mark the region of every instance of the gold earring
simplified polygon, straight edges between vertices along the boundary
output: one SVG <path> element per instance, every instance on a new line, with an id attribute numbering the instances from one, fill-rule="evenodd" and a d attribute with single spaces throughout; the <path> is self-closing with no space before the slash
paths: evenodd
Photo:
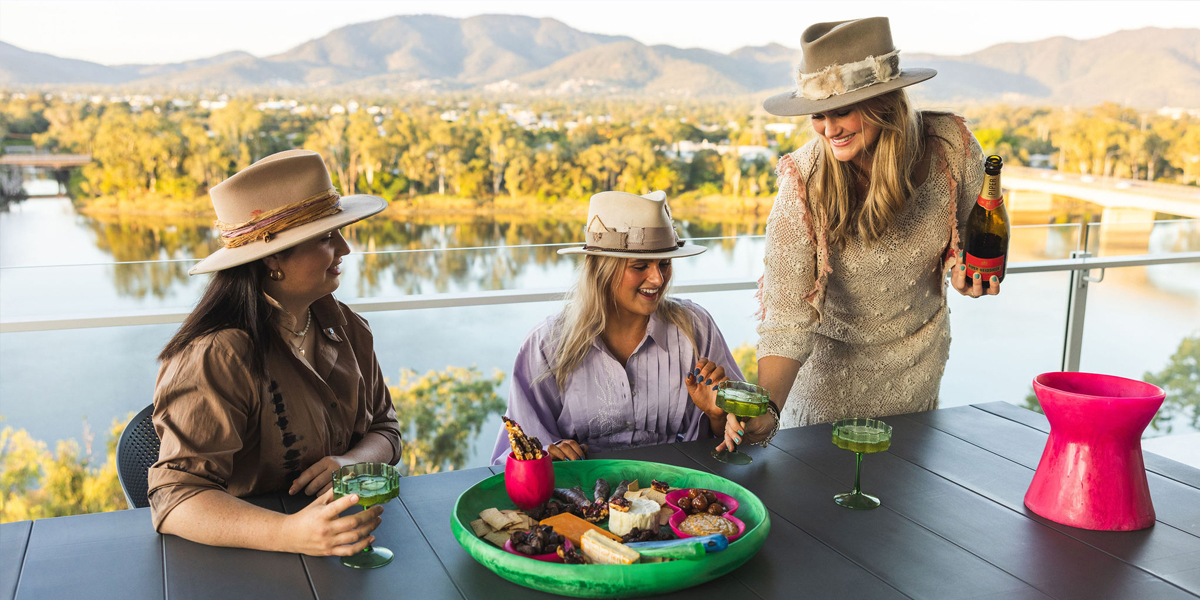
<path id="1" fill-rule="evenodd" d="M 269 270 L 268 275 L 272 280 L 277 281 L 281 281 L 285 278 L 283 271 L 278 269 L 274 270 Z"/>

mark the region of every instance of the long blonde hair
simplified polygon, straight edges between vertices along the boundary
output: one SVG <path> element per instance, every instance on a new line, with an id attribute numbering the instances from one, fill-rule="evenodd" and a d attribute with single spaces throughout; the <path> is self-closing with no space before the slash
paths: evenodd
<path id="1" fill-rule="evenodd" d="M 616 308 L 615 291 L 629 259 L 621 257 L 586 255 L 578 270 L 575 282 L 567 297 L 566 305 L 555 324 L 557 345 L 548 371 L 540 375 L 537 380 L 550 376 L 554 377 L 560 391 L 565 389 L 570 375 L 586 357 L 593 341 L 603 333 L 607 324 L 608 312 Z M 679 302 L 668 297 L 670 282 L 668 281 L 661 291 L 663 295 L 656 309 L 656 315 L 662 320 L 679 328 L 695 348 L 693 313 Z"/>
<path id="2" fill-rule="evenodd" d="M 830 243 L 841 247 L 847 239 L 856 236 L 869 245 L 878 240 L 901 212 L 916 189 L 914 182 L 914 169 L 924 153 L 923 113 L 914 109 L 903 89 L 886 93 L 859 103 L 853 107 L 860 113 L 864 124 L 880 126 L 880 134 L 873 148 L 868 148 L 872 165 L 866 198 L 859 198 L 855 182 L 861 170 L 851 162 L 837 161 L 827 139 L 820 138 L 820 157 L 807 185 L 809 206 L 818 222 L 827 230 Z"/>

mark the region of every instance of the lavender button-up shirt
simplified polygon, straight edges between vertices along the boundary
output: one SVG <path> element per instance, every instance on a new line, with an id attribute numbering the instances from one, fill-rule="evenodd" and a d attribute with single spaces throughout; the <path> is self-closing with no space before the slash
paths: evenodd
<path id="1" fill-rule="evenodd" d="M 729 379 L 744 379 L 722 335 L 709 313 L 691 301 L 679 300 L 693 315 L 696 350 L 678 327 L 651 315 L 645 336 L 624 366 L 599 339 L 594 340 L 588 354 L 568 379 L 566 389 L 560 391 L 553 374 L 537 379 L 547 371 L 557 345 L 556 315 L 545 320 L 528 335 L 516 357 L 506 415 L 521 425 L 527 435 L 537 437 L 545 446 L 569 438 L 589 446 L 589 453 L 712 437 L 707 416 L 692 403 L 683 380 L 701 356 L 723 366 Z M 505 429 L 501 427 L 491 462 L 500 465 L 512 451 Z"/>

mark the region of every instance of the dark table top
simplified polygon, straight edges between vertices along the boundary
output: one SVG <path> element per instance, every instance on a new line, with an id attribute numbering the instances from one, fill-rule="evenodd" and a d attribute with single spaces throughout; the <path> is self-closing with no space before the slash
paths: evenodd
<path id="1" fill-rule="evenodd" d="M 874 511 L 851 511 L 833 504 L 832 497 L 853 485 L 854 456 L 831 445 L 829 424 L 782 430 L 768 448 L 748 448 L 756 460 L 749 466 L 729 466 L 710 459 L 712 440 L 610 452 L 602 457 L 654 461 L 714 472 L 754 491 L 771 511 L 772 529 L 763 549 L 741 568 L 713 582 L 669 596 L 682 599 L 777 598 L 1200 598 L 1200 470 L 1147 453 L 1145 463 L 1158 520 L 1154 527 L 1138 532 L 1095 532 L 1056 524 L 1027 511 L 1022 502 L 1045 443 L 1048 426 L 1043 416 L 1001 402 L 885 418 L 895 428 L 891 450 L 863 459 L 863 491 L 879 496 L 884 506 Z M 491 573 L 464 552 L 451 533 L 449 514 L 455 499 L 467 488 L 503 468 L 490 467 L 401 479 L 399 500 L 386 505 L 383 524 L 375 533 L 379 543 L 396 551 L 392 565 L 364 572 L 341 566 L 338 559 L 205 546 L 153 532 L 148 508 L 0 525 L 0 600 L 250 598 L 393 598 L 533 599 L 550 596 L 518 586 Z M 291 513 L 303 506 L 297 498 L 272 496 L 253 499 L 258 505 Z"/>

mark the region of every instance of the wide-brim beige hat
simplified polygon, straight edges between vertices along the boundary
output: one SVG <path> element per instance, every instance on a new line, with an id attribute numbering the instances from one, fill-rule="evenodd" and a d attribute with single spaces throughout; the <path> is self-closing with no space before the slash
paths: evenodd
<path id="1" fill-rule="evenodd" d="M 815 24 L 807 28 L 801 36 L 802 61 L 797 70 L 794 89 L 770 97 L 762 103 L 765 111 L 778 116 L 801 116 L 840 108 L 930 79 L 937 74 L 936 70 L 927 68 L 900 69 L 899 53 L 892 41 L 889 20 L 884 16 L 863 19 Z"/>
<path id="2" fill-rule="evenodd" d="M 706 247 L 684 243 L 677 235 L 666 200 L 666 192 L 658 191 L 645 195 L 639 195 L 616 191 L 607 191 L 593 195 L 590 200 L 585 230 L 586 242 L 584 246 L 560 249 L 558 253 L 563 255 L 574 254 L 650 259 L 675 258 L 696 255 L 706 251 Z"/>
<path id="3" fill-rule="evenodd" d="M 248 263 L 282 251 L 382 211 L 388 205 L 384 199 L 369 195 L 338 196 L 323 160 L 318 153 L 307 150 L 289 150 L 266 157 L 210 189 L 210 195 L 217 217 L 216 223 L 224 246 L 191 268 L 188 275 L 213 272 Z"/>

